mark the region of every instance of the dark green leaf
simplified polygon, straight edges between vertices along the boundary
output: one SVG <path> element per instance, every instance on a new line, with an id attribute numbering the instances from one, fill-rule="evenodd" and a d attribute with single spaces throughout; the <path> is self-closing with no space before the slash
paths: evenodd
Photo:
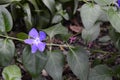
<path id="1" fill-rule="evenodd" d="M 77 10 L 79 2 L 78 0 L 74 0 L 74 9 L 73 14 L 75 14 Z"/>
<path id="2" fill-rule="evenodd" d="M 52 13 L 56 12 L 55 11 L 55 0 L 42 0 L 43 2 L 51 12 Z"/>
<path id="3" fill-rule="evenodd" d="M 80 9 L 80 13 L 84 27 L 87 29 L 90 29 L 95 23 L 99 17 L 101 13 L 101 9 L 100 6 L 95 4 L 95 5 L 90 4 L 92 5 L 88 4 L 84 4 Z"/>
<path id="4" fill-rule="evenodd" d="M 48 26 L 50 22 L 50 18 L 51 16 L 48 10 L 44 9 L 42 12 L 38 12 L 35 16 L 34 14 L 34 20 L 33 20 L 36 25 L 37 28 L 39 29 L 44 28 L 45 30 L 46 26 Z"/>
<path id="5" fill-rule="evenodd" d="M 119 51 L 120 47 L 120 33 L 116 32 L 116 30 L 112 27 L 111 26 L 109 30 L 110 36 L 116 47 L 116 49 L 117 47 Z"/>
<path id="6" fill-rule="evenodd" d="M 65 11 L 67 10 L 62 10 L 58 12 L 64 19 L 69 20 L 69 16 L 67 12 Z"/>
<path id="7" fill-rule="evenodd" d="M 26 16 L 24 18 L 26 26 L 28 29 L 31 29 L 32 25 L 32 20 L 31 22 L 32 18 L 31 11 L 29 6 L 30 5 L 26 3 L 26 4 L 23 5 L 23 8 L 26 13 Z"/>
<path id="8" fill-rule="evenodd" d="M 111 77 L 112 70 L 108 67 L 105 65 L 99 65 L 95 67 L 90 71 L 89 80 L 112 80 L 112 75 Z"/>
<path id="9" fill-rule="evenodd" d="M 31 3 L 32 3 L 35 8 L 35 10 L 38 10 L 39 9 L 37 4 L 36 1 L 37 0 L 27 0 Z"/>
<path id="10" fill-rule="evenodd" d="M 5 4 L 15 1 L 22 1 L 20 0 L 0 0 L 0 4 Z"/>
<path id="11" fill-rule="evenodd" d="M 31 54 L 31 48 L 29 47 L 25 47 L 24 51 L 23 52 L 22 61 L 23 59 L 23 64 L 24 66 L 31 75 L 33 77 L 38 77 L 43 69 L 46 63 L 47 59 L 47 57 L 45 53 L 42 53 L 38 51 L 37 52 L 33 54 L 32 52 Z"/>
<path id="12" fill-rule="evenodd" d="M 89 63 L 88 56 L 88 52 L 81 47 L 77 47 L 73 49 L 70 49 L 69 53 L 67 55 L 67 60 L 68 64 L 75 75 L 81 80 L 87 80 L 89 71 Z"/>
<path id="13" fill-rule="evenodd" d="M 64 63 L 64 58 L 63 54 L 59 51 L 52 51 L 50 52 L 51 51 L 47 52 L 49 56 L 48 61 L 45 67 L 45 68 L 49 74 L 51 76 L 53 76 L 51 77 L 55 80 L 62 80 L 62 75 Z"/>
<path id="14" fill-rule="evenodd" d="M 0 0 L 0 4 L 4 4 L 9 3 L 12 1 L 10 0 Z"/>
<path id="15" fill-rule="evenodd" d="M 58 34 L 63 34 L 63 35 L 68 33 L 67 27 L 66 29 L 60 22 L 59 24 L 57 24 L 51 27 L 44 30 L 50 38 L 51 38 Z"/>
<path id="16" fill-rule="evenodd" d="M 113 70 L 113 75 L 118 76 L 116 77 L 120 78 L 120 65 L 116 65 L 112 68 Z"/>
<path id="17" fill-rule="evenodd" d="M 5 80 L 21 80 L 22 74 L 21 76 L 21 71 L 19 67 L 15 65 L 11 65 L 6 67 L 3 69 L 2 75 L 4 79 Z"/>
<path id="18" fill-rule="evenodd" d="M 93 27 L 92 27 L 89 29 L 83 29 L 82 33 L 82 37 L 86 42 L 87 43 L 88 43 L 94 40 L 99 36 L 100 30 L 100 23 L 95 24 Z"/>
<path id="19" fill-rule="evenodd" d="M 116 12 L 115 10 L 111 8 L 111 9 L 108 10 L 108 18 L 113 27 L 116 31 L 120 33 L 120 13 Z"/>
<path id="20" fill-rule="evenodd" d="M 53 17 L 52 22 L 53 23 L 58 23 L 63 20 L 62 16 L 61 15 L 57 15 L 57 14 Z"/>
<path id="21" fill-rule="evenodd" d="M 0 7 L 0 32 L 3 32 L 7 31 L 7 32 L 11 30 L 13 26 L 13 23 L 12 18 L 10 14 L 7 9 L 1 6 Z"/>
<path id="22" fill-rule="evenodd" d="M 17 34 L 17 38 L 24 40 L 28 38 L 28 35 L 25 33 L 21 32 Z"/>
<path id="23" fill-rule="evenodd" d="M 10 64 L 10 63 L 12 60 L 14 56 L 15 48 L 13 41 L 8 39 L 0 39 L 0 66 L 5 66 L 9 64 Z"/>

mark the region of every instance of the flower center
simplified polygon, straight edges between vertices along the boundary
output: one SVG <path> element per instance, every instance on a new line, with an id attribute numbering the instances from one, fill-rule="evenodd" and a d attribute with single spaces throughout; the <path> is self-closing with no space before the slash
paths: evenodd
<path id="1" fill-rule="evenodd" d="M 41 42 L 39 38 L 38 37 L 36 38 L 35 39 L 33 43 L 37 45 Z"/>

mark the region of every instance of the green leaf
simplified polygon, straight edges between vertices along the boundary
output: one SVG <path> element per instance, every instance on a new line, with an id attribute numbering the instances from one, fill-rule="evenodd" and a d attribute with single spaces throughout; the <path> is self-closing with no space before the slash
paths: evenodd
<path id="1" fill-rule="evenodd" d="M 63 56 L 62 52 L 58 51 L 52 51 L 50 52 L 51 51 L 47 52 L 49 56 L 48 61 L 45 67 L 46 71 L 48 72 L 50 76 L 53 76 L 51 77 L 55 80 L 62 80 L 62 75 L 64 63 L 64 54 Z"/>
<path id="2" fill-rule="evenodd" d="M 24 66 L 31 75 L 33 77 L 38 77 L 43 69 L 46 63 L 47 59 L 47 57 L 45 53 L 42 53 L 38 51 L 37 52 L 33 54 L 32 52 L 31 54 L 31 48 L 29 46 L 25 47 L 25 49 L 23 50 L 23 54 L 22 58 L 23 64 Z"/>
<path id="3" fill-rule="evenodd" d="M 86 29 L 90 29 L 95 23 L 99 17 L 101 13 L 101 9 L 99 5 L 93 4 L 95 5 L 90 4 L 92 5 L 88 4 L 85 4 L 81 7 L 80 12 L 81 18 L 84 26 Z"/>
<path id="4" fill-rule="evenodd" d="M 11 30 L 13 26 L 13 23 L 11 15 L 6 8 L 5 8 L 1 6 L 0 7 L 0 32 L 4 32 L 7 31 L 7 32 Z"/>
<path id="5" fill-rule="evenodd" d="M 63 34 L 63 35 L 68 33 L 67 27 L 66 29 L 60 22 L 59 24 L 57 24 L 51 27 L 44 30 L 50 38 L 52 38 L 56 35 L 59 34 Z"/>
<path id="6" fill-rule="evenodd" d="M 108 67 L 105 65 L 99 65 L 95 67 L 90 71 L 89 80 L 112 80 L 112 75 L 111 77 L 112 71 L 109 67 Z"/>
<path id="7" fill-rule="evenodd" d="M 53 18 L 52 21 L 53 25 L 55 23 L 58 23 L 62 21 L 63 19 L 61 15 L 56 14 Z"/>
<path id="8" fill-rule="evenodd" d="M 87 43 L 88 43 L 94 40 L 99 36 L 100 32 L 100 23 L 95 24 L 93 27 L 92 27 L 89 29 L 83 29 L 82 33 L 82 37 L 86 42 Z"/>
<path id="9" fill-rule="evenodd" d="M 120 80 L 120 65 L 116 65 L 114 66 L 113 66 L 112 70 L 113 68 L 113 75 L 117 76 Z"/>
<path id="10" fill-rule="evenodd" d="M 75 14 L 77 10 L 79 3 L 79 1 L 78 0 L 74 0 L 74 9 L 73 14 Z"/>
<path id="11" fill-rule="evenodd" d="M 39 9 L 37 4 L 36 0 L 27 0 L 31 3 L 32 3 L 35 8 L 35 10 L 38 10 Z"/>
<path id="12" fill-rule="evenodd" d="M 26 13 L 26 16 L 24 16 L 24 20 L 27 28 L 30 29 L 31 29 L 32 25 L 32 20 L 31 22 L 32 18 L 31 15 L 32 17 L 31 12 L 29 5 L 28 3 L 27 5 L 27 3 L 23 5 L 23 8 Z"/>
<path id="13" fill-rule="evenodd" d="M 12 1 L 10 0 L 0 0 L 0 4 L 4 4 L 9 3 Z"/>
<path id="14" fill-rule="evenodd" d="M 117 1 L 118 0 L 93 0 L 98 4 L 104 6 L 105 5 L 109 5 Z"/>
<path id="15" fill-rule="evenodd" d="M 28 38 L 28 35 L 25 33 L 21 32 L 17 34 L 17 38 L 24 40 Z"/>
<path id="16" fill-rule="evenodd" d="M 7 66 L 9 63 L 10 65 L 10 63 L 12 60 L 14 56 L 15 48 L 13 41 L 8 39 L 0 39 L 0 66 Z"/>
<path id="17" fill-rule="evenodd" d="M 100 40 L 98 41 L 103 42 L 109 42 L 107 41 L 111 40 L 109 36 L 104 36 L 98 39 Z"/>
<path id="18" fill-rule="evenodd" d="M 89 71 L 89 63 L 88 56 L 88 52 L 81 47 L 77 47 L 73 49 L 70 49 L 69 53 L 67 55 L 67 60 L 68 64 L 75 75 L 81 80 L 87 80 L 88 75 Z"/>
<path id="19" fill-rule="evenodd" d="M 59 11 L 63 10 L 62 3 L 58 2 L 57 1 L 55 7 L 57 11 Z"/>
<path id="20" fill-rule="evenodd" d="M 69 20 L 69 16 L 67 12 L 65 11 L 67 10 L 62 10 L 58 12 L 64 19 Z"/>
<path id="21" fill-rule="evenodd" d="M 0 0 L 0 6 L 1 4 L 5 4 L 15 1 L 22 1 L 20 0 Z"/>
<path id="22" fill-rule="evenodd" d="M 111 24 L 116 31 L 120 33 L 120 13 L 116 12 L 115 10 L 111 8 L 111 9 L 108 10 L 108 18 Z"/>
<path id="23" fill-rule="evenodd" d="M 120 50 L 120 33 L 116 32 L 116 30 L 112 27 L 110 27 L 109 32 L 110 36 L 112 40 L 115 45 L 116 49 L 117 47 L 120 52 L 119 48 Z"/>
<path id="24" fill-rule="evenodd" d="M 55 0 L 42 0 L 43 2 L 51 12 L 52 13 L 56 12 L 55 11 Z"/>
<path id="25" fill-rule="evenodd" d="M 2 75 L 4 79 L 5 80 L 21 80 L 22 74 L 21 76 L 21 71 L 19 67 L 15 65 L 11 65 L 6 67 L 3 69 Z"/>
<path id="26" fill-rule="evenodd" d="M 36 15 L 34 15 L 34 20 L 33 20 L 36 25 L 38 29 L 44 28 L 45 30 L 46 26 L 49 26 L 50 22 L 50 18 L 51 16 L 48 10 L 44 9 L 43 11 L 39 12 L 38 11 Z"/>
<path id="27" fill-rule="evenodd" d="M 109 21 L 108 18 L 106 11 L 102 10 L 100 15 L 98 19 L 98 21 L 108 22 Z M 104 9 L 108 8 L 107 9 L 110 7 L 104 7 Z"/>

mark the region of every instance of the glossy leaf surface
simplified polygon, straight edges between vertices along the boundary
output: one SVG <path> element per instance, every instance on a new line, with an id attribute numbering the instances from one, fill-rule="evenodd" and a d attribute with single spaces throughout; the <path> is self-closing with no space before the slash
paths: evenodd
<path id="1" fill-rule="evenodd" d="M 58 24 L 57 24 L 49 28 L 44 30 L 50 38 L 51 38 L 58 34 L 67 34 L 68 31 L 67 28 L 66 28 L 60 23 Z"/>
<path id="2" fill-rule="evenodd" d="M 83 24 L 86 29 L 90 29 L 95 23 L 99 17 L 101 13 L 101 9 L 99 5 L 93 5 L 92 7 L 92 4 L 84 4 L 80 9 L 80 13 Z"/>
<path id="3" fill-rule="evenodd" d="M 99 65 L 95 67 L 90 71 L 89 80 L 112 80 L 111 72 L 112 72 L 110 68 L 105 65 Z"/>
<path id="4" fill-rule="evenodd" d="M 21 71 L 19 67 L 15 65 L 10 65 L 6 67 L 3 69 L 2 75 L 4 79 L 5 80 L 21 80 L 22 74 L 21 76 Z"/>
<path id="5" fill-rule="evenodd" d="M 75 48 L 70 50 L 68 54 L 67 55 L 67 60 L 68 64 L 75 75 L 81 80 L 87 80 L 89 71 L 89 65 L 88 56 L 88 52 L 86 51 L 81 47 L 77 47 Z"/>
<path id="6" fill-rule="evenodd" d="M 82 37 L 86 42 L 87 43 L 88 43 L 94 40 L 99 36 L 100 32 L 100 23 L 95 24 L 92 28 L 91 26 L 91 29 L 83 29 L 82 33 Z"/>
<path id="7" fill-rule="evenodd" d="M 109 9 L 108 12 L 108 18 L 113 27 L 116 31 L 120 33 L 120 13 L 116 12 L 114 9 Z"/>
<path id="8" fill-rule="evenodd" d="M 47 52 L 47 53 L 49 56 L 48 61 L 45 67 L 46 71 L 48 72 L 50 76 L 53 76 L 51 77 L 55 80 L 62 80 L 62 75 L 64 63 L 64 58 L 63 54 L 59 51 L 50 51 L 52 52 Z"/>
<path id="9" fill-rule="evenodd" d="M 10 65 L 10 63 L 12 60 L 14 56 L 15 48 L 15 46 L 12 40 L 6 39 L 0 39 L 0 66 L 7 66 L 9 63 Z"/>
<path id="10" fill-rule="evenodd" d="M 22 56 L 23 61 L 23 64 L 24 66 L 27 70 L 32 76 L 33 77 L 38 77 L 43 69 L 45 65 L 47 60 L 47 55 L 46 57 L 45 53 L 42 53 L 38 51 L 37 52 L 33 54 L 32 52 L 31 54 L 31 49 L 28 45 L 27 48 L 26 46 L 23 52 L 23 58 Z"/>
<path id="11" fill-rule="evenodd" d="M 13 26 L 13 23 L 11 15 L 6 8 L 5 8 L 1 6 L 0 7 L 0 32 L 4 32 L 7 31 L 7 32 L 11 30 Z"/>
<path id="12" fill-rule="evenodd" d="M 51 12 L 52 13 L 56 12 L 55 11 L 55 0 L 42 0 L 43 2 L 48 8 Z"/>

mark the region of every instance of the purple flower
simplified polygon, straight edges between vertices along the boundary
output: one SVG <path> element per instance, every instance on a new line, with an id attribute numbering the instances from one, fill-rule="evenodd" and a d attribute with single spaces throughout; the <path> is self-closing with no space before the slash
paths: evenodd
<path id="1" fill-rule="evenodd" d="M 120 0 L 117 1 L 117 2 L 120 8 Z"/>
<path id="2" fill-rule="evenodd" d="M 39 34 L 35 28 L 32 28 L 29 33 L 30 38 L 23 41 L 26 43 L 30 45 L 31 45 L 32 54 L 33 53 L 34 53 L 38 50 L 42 52 L 44 51 L 46 43 L 41 41 L 45 40 L 46 36 L 45 32 L 41 31 L 40 30 Z"/>
<path id="3" fill-rule="evenodd" d="M 71 38 L 70 36 L 70 43 L 73 43 L 76 39 L 77 37 L 72 36 Z"/>

